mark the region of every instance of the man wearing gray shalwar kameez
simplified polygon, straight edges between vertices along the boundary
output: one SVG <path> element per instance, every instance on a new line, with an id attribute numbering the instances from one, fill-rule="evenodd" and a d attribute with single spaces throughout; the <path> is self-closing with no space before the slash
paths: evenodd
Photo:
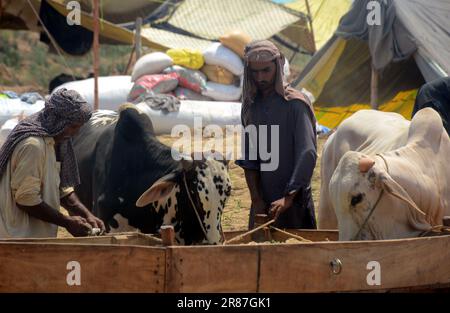
<path id="1" fill-rule="evenodd" d="M 252 203 L 250 211 L 249 228 L 254 228 L 254 214 L 267 214 L 276 219 L 275 226 L 282 228 L 293 228 L 316 229 L 316 222 L 310 184 L 317 157 L 316 150 L 316 142 L 315 119 L 313 111 L 308 99 L 303 93 L 294 89 L 283 81 L 283 72 L 284 58 L 275 45 L 268 40 L 252 42 L 247 46 L 245 52 L 244 91 L 242 111 L 242 122 L 244 127 L 255 125 L 258 135 L 253 138 L 256 143 L 258 153 L 256 158 L 251 157 L 247 140 L 242 159 L 235 162 L 244 169 L 247 183 L 250 191 Z M 267 125 L 267 138 L 261 138 L 259 133 L 264 125 Z M 278 153 L 278 167 L 270 168 L 269 164 L 274 162 L 274 153 Z M 270 131 L 273 126 L 279 126 L 279 133 L 278 138 L 270 138 L 277 134 Z M 261 154 L 261 150 L 270 152 L 271 159 L 267 160 Z M 271 144 L 275 139 L 278 143 L 278 150 L 276 146 L 272 149 Z M 267 148 L 260 149 L 266 144 Z M 261 140 L 265 141 L 261 147 Z"/>

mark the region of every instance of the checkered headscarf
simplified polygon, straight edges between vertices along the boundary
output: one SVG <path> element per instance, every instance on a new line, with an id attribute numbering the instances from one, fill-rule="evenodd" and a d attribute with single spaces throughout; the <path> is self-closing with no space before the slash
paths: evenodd
<path id="1" fill-rule="evenodd" d="M 3 145 L 0 150 L 0 178 L 5 170 L 8 162 L 14 150 L 18 143 L 27 138 L 32 136 L 45 137 L 54 137 L 62 133 L 66 127 L 76 123 L 85 123 L 90 119 L 92 112 L 90 107 L 84 99 L 75 91 L 62 88 L 53 93 L 45 102 L 45 107 L 40 111 L 21 121 L 12 131 Z M 72 187 L 78 185 L 80 182 L 77 164 L 72 143 L 72 139 L 68 139 L 58 144 L 55 148 L 57 159 L 61 161 L 60 184 L 61 187 Z"/>

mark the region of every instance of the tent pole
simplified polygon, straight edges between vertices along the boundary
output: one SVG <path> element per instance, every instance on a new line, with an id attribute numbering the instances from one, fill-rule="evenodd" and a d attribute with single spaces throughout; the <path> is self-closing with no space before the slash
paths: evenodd
<path id="1" fill-rule="evenodd" d="M 313 49 L 314 49 L 313 53 L 314 53 L 318 50 L 316 49 L 315 36 L 313 26 L 313 22 L 312 18 L 311 11 L 309 3 L 309 0 L 305 0 L 308 16 L 309 23 L 311 31 L 312 40 L 313 42 Z"/>
<path id="2" fill-rule="evenodd" d="M 129 71 L 133 58 L 134 54 L 135 54 L 135 50 L 136 46 L 134 45 L 133 44 L 132 48 L 128 62 L 124 72 L 123 75 L 127 75 L 127 74 Z"/>
<path id="3" fill-rule="evenodd" d="M 372 64 L 371 79 L 371 108 L 375 110 L 379 109 L 378 108 L 378 82 L 379 84 L 378 72 L 374 67 Z"/>
<path id="4" fill-rule="evenodd" d="M 141 34 L 142 18 L 140 17 L 139 16 L 136 20 L 135 40 L 135 44 L 136 62 L 141 56 Z"/>
<path id="5" fill-rule="evenodd" d="M 99 9 L 98 0 L 93 0 L 94 16 L 94 33 L 93 48 L 94 82 L 94 110 L 98 110 L 99 108 L 98 87 L 99 65 L 99 13 Z"/>

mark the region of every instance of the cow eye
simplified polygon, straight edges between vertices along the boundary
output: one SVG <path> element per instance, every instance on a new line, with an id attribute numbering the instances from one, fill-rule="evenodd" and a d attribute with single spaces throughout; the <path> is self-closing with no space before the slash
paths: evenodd
<path id="1" fill-rule="evenodd" d="M 351 205 L 354 206 L 361 202 L 363 199 L 363 194 L 360 193 L 355 196 L 352 196 L 351 201 Z"/>

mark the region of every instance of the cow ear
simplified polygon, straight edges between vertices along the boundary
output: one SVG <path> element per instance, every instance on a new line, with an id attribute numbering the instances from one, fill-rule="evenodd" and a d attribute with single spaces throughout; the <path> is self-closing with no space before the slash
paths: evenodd
<path id="1" fill-rule="evenodd" d="M 396 182 L 386 171 L 377 169 L 377 184 L 380 184 L 384 191 L 393 196 L 403 201 L 408 204 L 409 212 L 408 216 L 409 222 L 414 229 L 423 230 L 428 230 L 430 226 L 425 220 L 426 213 L 421 210 L 403 187 Z"/>
<path id="2" fill-rule="evenodd" d="M 168 196 L 173 190 L 176 185 L 175 179 L 176 175 L 175 173 L 171 173 L 156 181 L 151 187 L 142 194 L 136 202 L 136 207 L 143 207 L 151 203 L 159 200 Z"/>

